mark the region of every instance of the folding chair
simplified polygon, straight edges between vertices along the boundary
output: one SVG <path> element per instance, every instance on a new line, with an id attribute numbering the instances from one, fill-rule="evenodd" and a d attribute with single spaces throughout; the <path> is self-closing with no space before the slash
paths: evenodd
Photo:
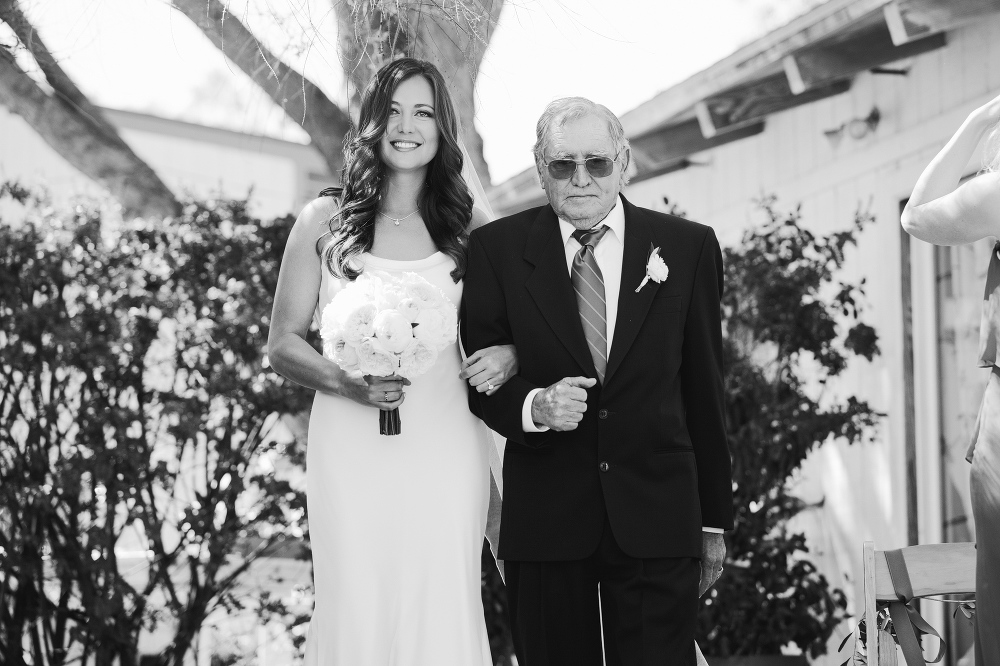
<path id="1" fill-rule="evenodd" d="M 867 664 L 871 666 L 893 666 L 897 663 L 895 644 L 886 632 L 880 631 L 876 621 L 878 609 L 888 606 L 900 646 L 903 650 L 907 666 L 924 666 L 925 663 L 914 626 L 921 632 L 936 634 L 908 604 L 912 599 L 944 594 L 975 594 L 976 551 L 974 543 L 955 543 L 912 546 L 895 551 L 876 551 L 872 541 L 863 543 Z"/>

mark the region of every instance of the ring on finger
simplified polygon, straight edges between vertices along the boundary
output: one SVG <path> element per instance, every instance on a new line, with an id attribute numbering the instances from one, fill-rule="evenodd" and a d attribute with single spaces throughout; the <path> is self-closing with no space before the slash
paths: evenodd
<path id="1" fill-rule="evenodd" d="M 390 401 L 388 392 L 385 392 L 384 395 L 384 400 L 385 402 L 389 402 Z"/>
<path id="2" fill-rule="evenodd" d="M 487 380 L 487 385 L 490 391 L 496 388 L 491 382 L 490 380 Z"/>

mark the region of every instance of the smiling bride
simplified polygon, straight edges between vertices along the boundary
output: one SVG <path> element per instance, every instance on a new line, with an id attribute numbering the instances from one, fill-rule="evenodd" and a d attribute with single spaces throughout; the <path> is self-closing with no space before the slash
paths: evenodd
<path id="1" fill-rule="evenodd" d="M 481 552 L 486 524 L 490 485 L 489 432 L 468 410 L 465 376 L 492 393 L 517 371 L 511 346 L 487 348 L 462 365 L 457 343 L 451 343 L 427 372 L 409 381 L 397 375 L 378 377 L 346 372 L 304 340 L 311 322 L 341 289 L 367 271 L 382 271 L 402 278 L 411 272 L 440 289 L 456 307 L 461 300 L 469 229 L 485 222 L 462 176 L 463 160 L 456 116 L 440 72 L 428 63 L 404 57 L 383 67 L 364 91 L 358 126 L 346 139 L 343 189 L 328 190 L 304 209 L 293 227 L 283 259 L 274 304 L 269 343 L 270 363 L 286 378 L 316 390 L 308 435 L 307 490 L 316 600 L 304 661 L 308 666 L 419 664 L 486 666 L 492 663 L 480 592 Z M 397 410 L 403 424 L 400 435 L 380 436 L 374 410 Z"/>

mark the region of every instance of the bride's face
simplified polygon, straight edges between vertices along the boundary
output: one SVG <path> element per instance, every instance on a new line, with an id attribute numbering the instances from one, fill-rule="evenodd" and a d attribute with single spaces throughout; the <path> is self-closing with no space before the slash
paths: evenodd
<path id="1" fill-rule="evenodd" d="M 393 95 L 386 131 L 381 141 L 381 156 L 384 162 L 390 169 L 400 171 L 412 171 L 426 168 L 438 150 L 439 132 L 435 114 L 433 89 L 427 79 L 418 75 L 405 80 L 398 85 Z"/>

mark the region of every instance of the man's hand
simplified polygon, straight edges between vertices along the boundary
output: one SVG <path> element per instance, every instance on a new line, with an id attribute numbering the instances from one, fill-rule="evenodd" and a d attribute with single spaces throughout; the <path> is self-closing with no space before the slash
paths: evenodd
<path id="1" fill-rule="evenodd" d="M 701 562 L 701 576 L 699 584 L 699 597 L 705 594 L 708 590 L 721 576 L 726 555 L 726 547 L 723 534 L 719 533 L 703 532 L 703 542 Z"/>
<path id="2" fill-rule="evenodd" d="M 534 422 L 556 431 L 567 431 L 576 429 L 586 410 L 587 393 L 586 389 L 594 386 L 598 380 L 593 378 L 577 377 L 565 378 L 536 394 L 531 404 L 531 415 Z"/>

